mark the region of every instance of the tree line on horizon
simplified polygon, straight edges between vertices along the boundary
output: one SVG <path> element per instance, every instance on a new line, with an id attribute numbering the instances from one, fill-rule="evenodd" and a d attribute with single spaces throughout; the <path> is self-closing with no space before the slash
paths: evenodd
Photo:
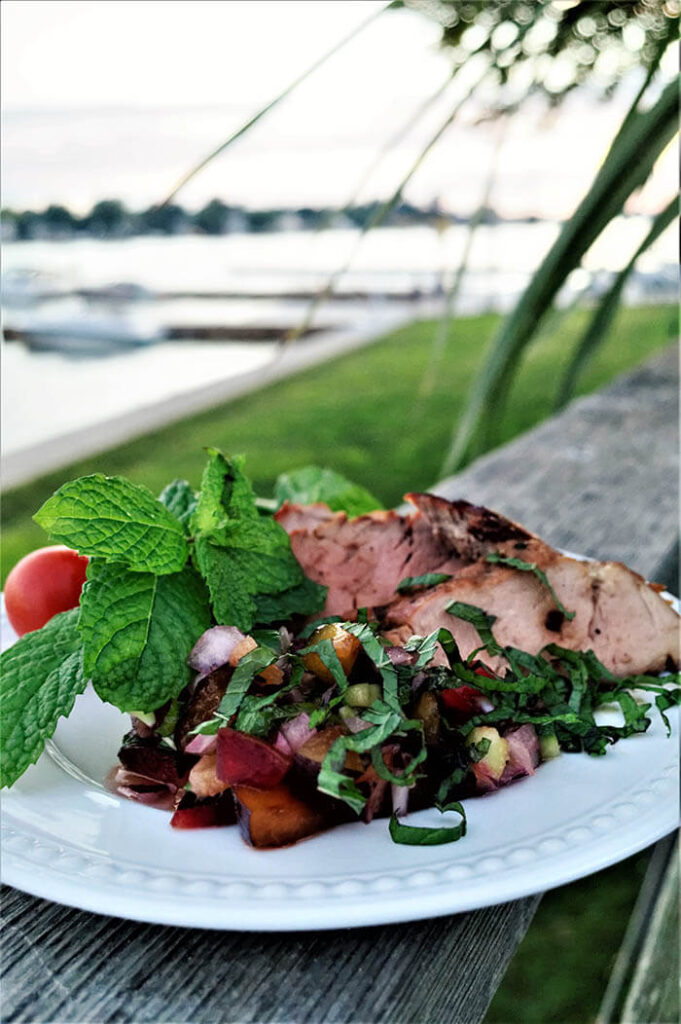
<path id="1" fill-rule="evenodd" d="M 211 235 L 288 230 L 316 230 L 333 227 L 364 228 L 370 223 L 380 205 L 378 201 L 343 208 L 284 207 L 267 209 L 253 209 L 227 204 L 216 197 L 198 211 L 192 212 L 175 203 L 153 205 L 142 211 L 130 211 L 121 200 L 108 199 L 97 202 L 88 213 L 79 216 L 63 205 L 51 204 L 41 211 L 3 209 L 0 214 L 6 240 L 67 239 L 83 235 L 101 238 L 117 238 L 144 235 L 172 235 L 192 233 Z M 471 217 L 445 211 L 435 202 L 425 208 L 406 202 L 400 202 L 386 219 L 385 226 L 402 226 L 428 224 L 439 227 L 468 223 Z M 482 212 L 482 223 L 495 224 L 504 219 L 490 206 Z M 524 221 L 537 221 L 535 217 L 526 217 Z"/>

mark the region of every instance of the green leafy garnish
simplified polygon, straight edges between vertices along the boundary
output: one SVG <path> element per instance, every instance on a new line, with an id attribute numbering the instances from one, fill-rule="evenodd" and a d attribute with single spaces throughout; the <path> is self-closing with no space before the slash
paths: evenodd
<path id="1" fill-rule="evenodd" d="M 339 737 L 333 744 L 322 762 L 317 783 L 318 790 L 342 800 L 356 812 L 360 813 L 366 802 L 366 798 L 357 787 L 353 780 L 343 774 L 346 755 L 349 751 L 364 753 L 381 744 L 392 735 L 402 722 L 402 715 L 381 702 L 376 703 L 362 718 L 371 723 L 370 727 L 356 734 Z"/>
<path id="2" fill-rule="evenodd" d="M 398 682 L 397 673 L 387 653 L 385 642 L 381 642 L 375 631 L 368 623 L 355 622 L 357 623 L 344 623 L 343 628 L 357 638 L 366 654 L 376 667 L 380 674 L 383 685 L 383 698 L 387 705 L 394 711 L 400 711 L 400 706 L 398 698 Z"/>
<path id="3" fill-rule="evenodd" d="M 189 567 L 177 574 L 158 576 L 148 573 L 133 572 L 122 565 L 92 558 L 88 566 L 86 583 L 81 600 L 80 632 L 84 648 L 84 669 L 100 697 L 124 711 L 153 711 L 172 697 L 176 697 L 189 681 L 190 673 L 186 660 L 198 638 L 212 624 L 205 586 L 196 572 Z"/>
<path id="4" fill-rule="evenodd" d="M 100 556 L 124 564 L 133 571 L 165 574 L 179 572 L 187 561 L 188 549 L 182 525 L 174 515 L 144 487 L 132 483 L 122 478 L 95 474 L 66 483 L 49 498 L 35 515 L 34 520 L 55 540 L 77 550 L 83 555 Z"/>
<path id="5" fill-rule="evenodd" d="M 269 621 L 282 609 L 287 617 L 297 610 L 307 615 L 323 606 L 325 589 L 308 581 L 291 551 L 288 535 L 276 521 L 260 514 L 256 506 L 254 493 L 242 470 L 243 458 L 230 459 L 211 448 L 197 507 L 190 522 L 195 541 L 194 557 L 210 591 L 214 613 L 218 623 L 233 625 L 247 633 L 258 619 L 260 602 L 262 621 Z"/>
<path id="6" fill-rule="evenodd" d="M 383 507 L 381 503 L 365 488 L 351 482 L 340 474 L 330 469 L 313 466 L 309 466 L 280 475 L 275 485 L 275 498 L 279 507 L 286 501 L 303 504 L 325 503 L 333 511 L 345 511 L 351 518 Z"/>
<path id="7" fill-rule="evenodd" d="M 326 588 L 306 577 L 300 584 L 293 586 L 281 593 L 275 594 L 257 594 L 254 599 L 256 608 L 255 621 L 263 624 L 278 621 L 287 620 L 294 615 L 312 615 L 317 612 L 324 603 L 326 595 Z"/>
<path id="8" fill-rule="evenodd" d="M 0 786 L 11 786 L 31 764 L 35 763 L 43 750 L 46 739 L 52 735 L 60 717 L 69 716 L 77 695 L 85 690 L 86 680 L 82 665 L 82 651 L 78 627 L 78 608 L 55 616 L 41 629 L 25 635 L 0 656 L 2 683 L 0 690 Z"/>
<path id="9" fill-rule="evenodd" d="M 452 578 L 450 574 L 442 573 L 428 573 L 418 576 L 406 577 L 400 581 L 396 588 L 397 593 L 406 593 L 425 588 L 431 587 L 447 581 Z"/>
<path id="10" fill-rule="evenodd" d="M 495 621 L 495 616 L 490 615 L 483 610 L 475 606 L 462 602 L 455 601 L 446 606 L 445 611 L 454 616 L 470 623 L 475 627 L 486 650 L 489 654 L 494 656 L 502 654 L 503 650 L 493 636 L 491 628 Z"/>
<path id="11" fill-rule="evenodd" d="M 574 619 L 576 613 L 568 611 L 557 596 L 545 572 L 534 563 L 524 561 L 516 557 L 507 557 L 498 552 L 492 552 L 486 555 L 486 561 L 495 564 L 500 564 L 523 571 L 532 573 L 549 592 L 554 603 L 557 609 L 566 619 L 570 621 Z"/>
<path id="12" fill-rule="evenodd" d="M 437 807 L 442 813 L 453 811 L 459 814 L 461 818 L 461 823 L 453 826 L 446 826 L 431 828 L 411 826 L 401 823 L 395 814 L 391 816 L 389 827 L 390 836 L 395 843 L 405 845 L 428 846 L 445 844 L 457 841 L 466 835 L 467 823 L 464 808 L 458 801 Z"/>
<path id="13" fill-rule="evenodd" d="M 176 479 L 166 486 L 159 496 L 159 500 L 184 527 L 188 530 L 189 522 L 198 502 L 198 495 L 186 480 Z"/>
<path id="14" fill-rule="evenodd" d="M 275 661 L 277 656 L 269 647 L 256 647 L 241 658 L 233 673 L 224 695 L 218 707 L 218 716 L 224 719 L 226 724 L 239 709 L 241 703 L 256 675 Z"/>

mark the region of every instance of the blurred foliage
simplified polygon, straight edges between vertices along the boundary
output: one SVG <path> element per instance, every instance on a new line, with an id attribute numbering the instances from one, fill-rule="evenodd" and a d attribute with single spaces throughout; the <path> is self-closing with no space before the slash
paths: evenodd
<path id="1" fill-rule="evenodd" d="M 437 21 L 442 27 L 442 47 L 450 53 L 456 69 L 461 68 L 473 53 L 487 55 L 493 79 L 499 88 L 490 103 L 496 113 L 513 109 L 531 93 L 543 94 L 555 106 L 572 90 L 587 82 L 605 98 L 613 93 L 628 71 L 636 67 L 651 68 L 657 64 L 660 47 L 669 44 L 670 23 L 679 13 L 678 0 L 534 0 L 495 0 L 483 3 L 466 0 L 399 0 L 393 7 L 405 6 Z"/>

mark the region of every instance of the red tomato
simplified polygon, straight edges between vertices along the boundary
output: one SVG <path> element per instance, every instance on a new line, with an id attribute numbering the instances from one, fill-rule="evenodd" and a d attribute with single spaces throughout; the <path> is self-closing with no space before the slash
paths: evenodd
<path id="1" fill-rule="evenodd" d="M 77 607 L 85 579 L 88 558 L 67 547 L 53 546 L 37 550 L 22 558 L 8 575 L 4 591 L 7 616 L 12 627 L 19 636 L 40 628 L 56 614 Z"/>

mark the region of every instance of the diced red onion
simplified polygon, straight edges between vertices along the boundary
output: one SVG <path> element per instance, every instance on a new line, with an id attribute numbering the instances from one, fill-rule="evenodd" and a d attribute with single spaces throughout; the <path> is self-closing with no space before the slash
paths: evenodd
<path id="1" fill-rule="evenodd" d="M 227 663 L 233 650 L 245 637 L 243 633 L 235 627 L 229 626 L 215 626 L 205 631 L 194 646 L 188 658 L 188 664 L 199 672 L 196 683 L 218 668 Z"/>
<path id="2" fill-rule="evenodd" d="M 310 729 L 310 719 L 307 713 L 303 712 L 295 718 L 282 724 L 279 735 L 281 735 L 292 753 L 296 753 L 305 742 L 317 733 L 317 729 Z M 283 746 L 278 747 L 284 752 Z M 276 740 L 274 745 L 277 746 Z"/>
<path id="3" fill-rule="evenodd" d="M 274 743 L 274 747 L 283 753 L 291 756 L 294 752 L 290 745 L 283 734 L 284 733 L 279 732 L 276 737 Z"/>
<path id="4" fill-rule="evenodd" d="M 386 648 L 386 653 L 390 661 L 393 666 L 404 665 L 412 665 L 416 662 L 418 655 L 414 652 L 407 651 L 404 647 L 397 645 Z"/>
<path id="5" fill-rule="evenodd" d="M 356 716 L 352 716 L 343 720 L 345 725 L 351 733 L 355 734 L 371 727 L 371 723 L 367 722 Z"/>
<path id="6" fill-rule="evenodd" d="M 293 635 L 285 626 L 281 626 L 279 631 L 280 641 L 280 650 L 282 655 L 287 653 L 292 645 Z"/>
<path id="7" fill-rule="evenodd" d="M 393 813 L 400 817 L 407 814 L 409 793 L 409 786 L 400 786 L 396 784 L 391 784 L 391 796 Z"/>
<path id="8" fill-rule="evenodd" d="M 212 753 L 216 750 L 217 742 L 217 737 L 215 736 L 196 734 L 184 748 L 185 753 L 201 756 L 205 754 Z"/>
<path id="9" fill-rule="evenodd" d="M 107 788 L 121 796 L 136 802 L 162 809 L 171 810 L 174 805 L 177 791 L 177 787 L 171 784 L 159 784 L 157 781 L 117 766 L 108 775 L 106 781 Z"/>

